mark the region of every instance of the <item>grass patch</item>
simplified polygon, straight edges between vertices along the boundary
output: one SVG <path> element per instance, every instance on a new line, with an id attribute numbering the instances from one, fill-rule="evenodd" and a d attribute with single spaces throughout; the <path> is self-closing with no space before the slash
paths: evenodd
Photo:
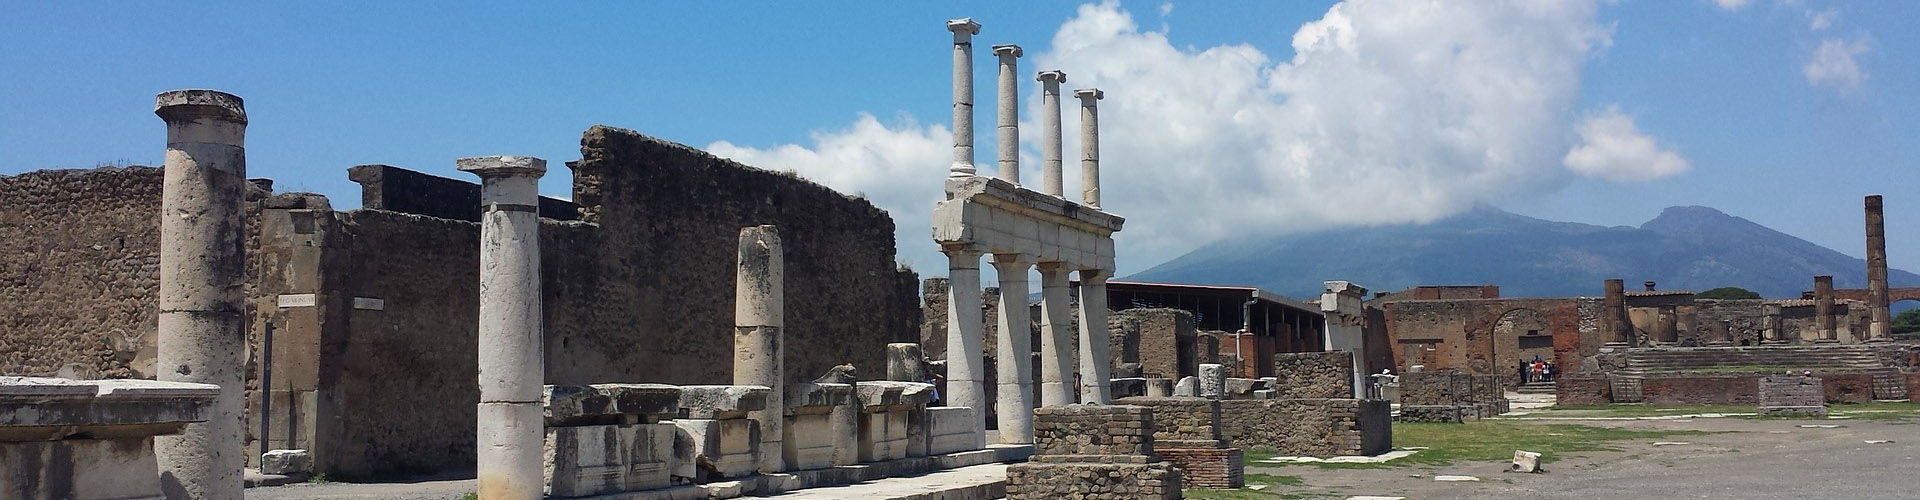
<path id="1" fill-rule="evenodd" d="M 1509 461 L 1516 449 L 1543 453 L 1542 462 L 1551 462 L 1569 453 L 1593 451 L 1618 451 L 1608 442 L 1615 441 L 1660 438 L 1672 436 L 1706 434 L 1700 431 L 1678 430 L 1636 430 L 1565 424 L 1532 425 L 1526 424 L 1509 424 L 1496 421 L 1478 421 L 1461 424 L 1445 423 L 1396 423 L 1393 428 L 1395 445 L 1406 447 L 1422 446 L 1431 448 L 1400 460 L 1412 464 L 1447 465 L 1455 461 Z"/>
<path id="2" fill-rule="evenodd" d="M 1186 488 L 1182 491 L 1184 498 L 1200 500 L 1261 500 L 1311 498 L 1333 495 L 1313 492 L 1289 492 L 1273 491 L 1278 486 L 1304 486 L 1304 480 L 1296 476 L 1286 476 L 1252 473 L 1244 475 L 1246 485 L 1265 485 L 1269 488 L 1258 490 L 1241 488 L 1232 490 L 1222 489 Z"/>
<path id="3" fill-rule="evenodd" d="M 1738 413 L 1751 414 L 1757 412 L 1757 407 L 1750 405 L 1557 405 L 1547 411 L 1525 415 L 1500 418 L 1509 420 L 1548 419 L 1559 417 L 1608 417 L 1621 418 L 1666 416 L 1711 413 Z M 1847 416 L 1857 420 L 1900 421 L 1920 417 L 1920 403 L 1906 402 L 1873 402 L 1854 404 L 1845 403 L 1829 405 L 1830 416 Z M 1742 416 L 1748 418 L 1813 419 L 1813 417 L 1772 417 Z"/>

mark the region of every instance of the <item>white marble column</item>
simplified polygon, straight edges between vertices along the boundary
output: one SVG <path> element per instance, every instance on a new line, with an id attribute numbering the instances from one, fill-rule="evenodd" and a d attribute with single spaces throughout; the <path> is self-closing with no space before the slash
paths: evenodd
<path id="1" fill-rule="evenodd" d="M 949 177 L 967 177 L 975 175 L 973 131 L 973 101 L 974 97 L 972 59 L 972 37 L 978 34 L 981 25 L 970 18 L 948 20 L 947 27 L 953 34 L 953 141 L 954 155 Z"/>
<path id="2" fill-rule="evenodd" d="M 1326 281 L 1320 304 L 1325 318 L 1324 344 L 1327 351 L 1345 351 L 1350 353 L 1352 366 L 1353 398 L 1366 398 L 1367 376 L 1372 368 L 1366 364 L 1364 331 L 1365 313 L 1364 298 L 1367 292 L 1366 288 L 1344 281 Z"/>
<path id="3" fill-rule="evenodd" d="M 1023 55 L 1020 45 L 994 45 L 993 50 L 999 61 L 997 97 L 997 105 L 998 178 L 1016 185 L 1020 184 L 1019 156 L 1018 93 L 1017 59 Z"/>
<path id="4" fill-rule="evenodd" d="M 1070 326 L 1069 269 L 1059 262 L 1042 262 L 1037 265 L 1042 278 L 1042 318 L 1041 403 L 1045 408 L 1075 403 L 1074 358 L 1074 348 Z"/>
<path id="5" fill-rule="evenodd" d="M 1099 160 L 1098 116 L 1097 107 L 1098 101 L 1104 98 L 1104 92 L 1096 88 L 1078 89 L 1075 95 L 1081 100 L 1082 157 L 1082 204 L 1098 209 L 1101 207 Z"/>
<path id="6" fill-rule="evenodd" d="M 1043 117 L 1043 189 L 1046 194 L 1064 198 L 1063 171 L 1063 161 L 1060 98 L 1060 85 L 1066 81 L 1066 75 L 1063 71 L 1054 70 L 1040 72 L 1036 78 L 1043 84 Z"/>
<path id="7" fill-rule="evenodd" d="M 541 263 L 540 259 L 537 180 L 547 171 L 544 159 L 516 156 L 459 158 L 458 169 L 478 175 L 482 181 L 481 201 L 478 342 L 479 390 L 476 458 L 479 499 L 486 500 L 530 500 L 542 498 L 544 487 L 544 427 L 542 398 L 544 374 Z"/>
<path id="8" fill-rule="evenodd" d="M 1080 396 L 1083 403 L 1111 404 L 1111 368 L 1109 331 L 1107 327 L 1108 316 L 1106 283 L 1110 273 L 1097 269 L 1080 270 L 1080 349 L 1079 364 L 1081 376 Z"/>
<path id="9" fill-rule="evenodd" d="M 784 395 L 786 387 L 783 382 L 784 364 L 783 332 L 784 320 L 783 283 L 784 267 L 781 241 L 776 226 L 762 225 L 742 228 L 738 242 L 735 309 L 736 320 L 733 360 L 733 384 L 738 385 L 767 386 L 771 389 L 764 409 L 749 412 L 749 417 L 757 422 L 759 427 L 761 458 L 760 472 L 781 473 L 786 467 L 783 449 L 785 414 Z"/>
<path id="10" fill-rule="evenodd" d="M 244 200 L 246 188 L 244 137 L 248 120 L 241 97 L 213 90 L 175 90 L 157 95 L 155 113 L 166 122 L 167 135 L 160 216 L 157 353 L 158 381 L 215 384 L 221 388 L 204 422 L 187 424 L 179 435 L 156 436 L 154 444 L 163 489 L 172 497 L 240 500 L 243 490 L 242 469 L 246 464 L 243 422 L 246 333 L 244 323 L 245 239 Z"/>
<path id="11" fill-rule="evenodd" d="M 984 446 L 984 376 L 982 308 L 982 290 L 980 279 L 979 262 L 982 252 L 974 249 L 951 248 L 943 250 L 949 258 L 949 300 L 947 342 L 947 406 L 969 408 L 977 446 Z"/>
<path id="12" fill-rule="evenodd" d="M 1032 257 L 1016 254 L 994 256 L 994 265 L 997 272 L 1002 301 L 997 314 L 996 376 L 997 382 L 996 410 L 1000 437 L 999 442 L 1005 444 L 1027 444 L 1033 442 L 1032 366 L 1031 323 L 1025 297 L 1029 286 L 1028 274 L 1033 264 Z"/>

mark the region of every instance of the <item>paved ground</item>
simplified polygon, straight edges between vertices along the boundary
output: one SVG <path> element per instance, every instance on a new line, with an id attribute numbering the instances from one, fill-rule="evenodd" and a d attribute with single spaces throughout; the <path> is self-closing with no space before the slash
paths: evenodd
<path id="1" fill-rule="evenodd" d="M 915 477 L 887 479 L 846 486 L 806 489 L 768 497 L 788 500 L 877 499 L 891 498 L 1005 481 L 1006 464 L 987 464 L 935 472 Z M 475 490 L 474 480 L 447 480 L 408 483 L 355 484 L 337 483 L 305 483 L 285 486 L 247 489 L 245 497 L 250 500 L 326 499 L 331 500 L 435 500 L 456 499 Z"/>
<path id="2" fill-rule="evenodd" d="M 1663 438 L 1690 444 L 1654 446 L 1652 440 L 1615 443 L 1625 451 L 1586 453 L 1549 463 L 1545 474 L 1504 474 L 1504 463 L 1459 463 L 1444 467 L 1407 467 L 1376 469 L 1323 469 L 1311 466 L 1249 467 L 1248 472 L 1301 477 L 1305 486 L 1277 486 L 1267 490 L 1276 493 L 1317 493 L 1344 499 L 1345 495 L 1393 495 L 1422 500 L 1445 499 L 1587 500 L 1690 499 L 1920 499 L 1920 424 L 1864 421 L 1752 420 L 1725 418 L 1659 421 L 1586 422 L 1580 424 L 1637 429 L 1692 429 L 1724 433 Z M 1445 483 L 1432 480 L 1440 474 L 1478 476 L 1482 483 Z M 1836 424 L 1844 427 L 1832 429 L 1800 428 L 1804 424 Z M 1866 444 L 1866 440 L 1894 440 L 1885 444 Z"/>
<path id="3" fill-rule="evenodd" d="M 444 500 L 457 499 L 477 489 L 475 481 L 471 479 L 459 480 L 445 480 L 404 483 L 353 484 L 343 483 L 303 483 L 274 487 L 250 488 L 244 491 L 247 500 L 286 500 L 309 499 L 346 500 Z"/>

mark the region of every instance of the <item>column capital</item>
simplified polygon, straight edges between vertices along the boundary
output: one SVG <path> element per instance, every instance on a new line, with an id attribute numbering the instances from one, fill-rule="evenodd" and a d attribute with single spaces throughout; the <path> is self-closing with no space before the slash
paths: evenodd
<path id="1" fill-rule="evenodd" d="M 1098 100 L 1104 99 L 1104 92 L 1097 88 L 1085 88 L 1076 90 L 1074 95 L 1082 100 L 1082 105 L 1086 107 L 1091 107 L 1096 106 Z"/>
<path id="2" fill-rule="evenodd" d="M 243 99 L 232 94 L 215 90 L 197 89 L 165 91 L 156 96 L 155 113 L 164 120 L 170 122 L 206 118 L 242 124 L 246 124 L 248 120 L 245 112 Z"/>
<path id="3" fill-rule="evenodd" d="M 1038 72 L 1035 80 L 1048 84 L 1058 85 L 1067 81 L 1066 72 L 1059 70 L 1048 70 Z"/>
<path id="4" fill-rule="evenodd" d="M 996 253 L 991 256 L 995 267 L 1005 267 L 1018 266 L 1022 269 L 1033 266 L 1038 259 L 1032 255 L 1017 253 L 1004 254 Z"/>
<path id="5" fill-rule="evenodd" d="M 546 171 L 546 160 L 528 156 L 485 156 L 461 158 L 456 160 L 458 170 L 473 173 L 484 179 L 507 177 L 527 177 L 540 178 Z"/>
<path id="6" fill-rule="evenodd" d="M 1109 270 L 1097 268 L 1079 269 L 1079 278 L 1083 285 L 1088 284 L 1099 284 L 1104 285 L 1111 277 L 1113 273 Z"/>
<path id="7" fill-rule="evenodd" d="M 945 254 L 951 259 L 959 259 L 967 257 L 972 257 L 976 264 L 979 257 L 987 252 L 980 248 L 972 245 L 964 244 L 943 244 L 940 251 Z"/>
<path id="8" fill-rule="evenodd" d="M 992 51 L 996 56 L 1000 56 L 1002 59 L 1023 57 L 1023 51 L 1020 45 L 1014 44 L 1002 44 L 992 46 Z"/>
<path id="9" fill-rule="evenodd" d="M 954 19 L 947 21 L 947 29 L 954 34 L 955 43 L 971 43 L 971 37 L 978 34 L 982 25 L 969 17 L 967 18 Z"/>
<path id="10" fill-rule="evenodd" d="M 1065 262 L 1053 261 L 1047 261 L 1045 262 L 1038 262 L 1035 266 L 1039 271 L 1049 273 L 1065 273 L 1074 270 L 1069 268 Z"/>

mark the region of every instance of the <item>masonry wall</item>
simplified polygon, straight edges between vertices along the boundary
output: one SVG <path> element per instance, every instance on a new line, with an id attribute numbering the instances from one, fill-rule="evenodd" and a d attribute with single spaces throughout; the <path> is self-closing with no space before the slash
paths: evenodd
<path id="1" fill-rule="evenodd" d="M 1504 375 L 1518 383 L 1518 362 L 1550 352 L 1557 369 L 1564 373 L 1579 372 L 1582 358 L 1596 354 L 1606 340 L 1597 320 L 1600 314 L 1599 298 L 1416 300 L 1390 300 L 1383 305 L 1389 338 L 1393 339 L 1395 364 L 1403 372 L 1412 364 L 1422 364 L 1427 370 L 1456 369 L 1474 373 Z M 1520 340 L 1531 329 L 1552 337 L 1546 341 L 1551 350 L 1531 347 Z"/>
<path id="2" fill-rule="evenodd" d="M 1144 377 L 1177 379 L 1183 376 L 1194 375 L 1197 369 L 1197 335 L 1191 313 L 1183 310 L 1167 308 L 1137 308 L 1114 312 L 1113 316 L 1131 318 L 1137 321 L 1139 334 L 1138 351 Z"/>
<path id="3" fill-rule="evenodd" d="M 1273 356 L 1276 397 L 1280 399 L 1313 398 L 1349 398 L 1353 396 L 1353 367 L 1351 353 L 1343 351 L 1330 352 L 1282 353 Z"/>
<path id="4" fill-rule="evenodd" d="M 1221 400 L 1222 435 L 1227 445 L 1244 449 L 1272 451 L 1284 456 L 1316 456 L 1373 455 L 1391 448 L 1391 416 L 1388 402 L 1382 400 L 1324 399 L 1276 399 L 1272 400 Z"/>

